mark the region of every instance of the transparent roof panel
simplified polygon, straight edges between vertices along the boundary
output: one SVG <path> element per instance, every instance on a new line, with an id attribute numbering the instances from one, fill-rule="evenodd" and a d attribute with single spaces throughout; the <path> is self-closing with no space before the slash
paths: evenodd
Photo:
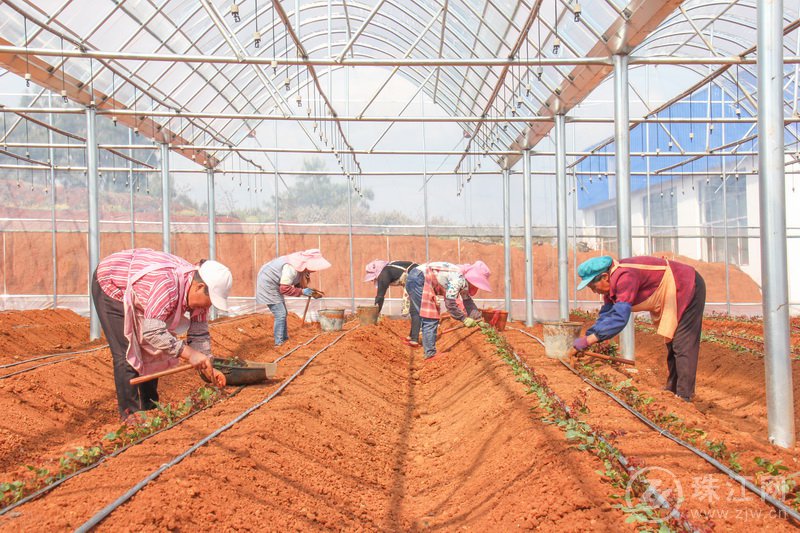
<path id="1" fill-rule="evenodd" d="M 665 3 L 653 0 L 631 4 L 625 0 L 583 1 L 580 18 L 575 16 L 576 0 L 329 0 L 300 0 L 280 3 L 307 56 L 313 59 L 336 58 L 346 50 L 350 58 L 515 58 L 527 60 L 611 55 L 612 32 L 626 16 L 641 25 L 636 17 Z M 299 51 L 270 0 L 238 2 L 240 21 L 230 15 L 232 0 L 13 0 L 0 3 L 0 34 L 14 45 L 55 49 L 82 46 L 90 50 L 138 53 L 275 57 L 298 57 Z M 129 60 L 89 60 L 48 56 L 41 59 L 54 67 L 54 76 L 64 72 L 128 108 L 191 111 L 229 114 L 258 113 L 302 114 L 307 108 L 323 113 L 322 97 L 313 90 L 306 67 L 199 63 Z M 348 98 L 338 83 L 333 97 L 338 115 L 358 113 L 374 97 L 364 116 L 400 112 L 407 104 L 408 94 L 393 94 L 394 77 L 418 88 L 445 113 L 453 115 L 549 115 L 559 91 L 571 92 L 574 103 L 589 99 L 597 86 L 585 86 L 574 77 L 588 68 L 577 66 L 515 67 L 427 66 L 367 69 L 377 81 L 356 98 Z M 756 0 L 713 1 L 687 0 L 663 20 L 631 51 L 634 56 L 656 55 L 702 57 L 739 55 L 756 44 Z M 182 121 L 181 131 L 206 130 L 220 142 L 242 144 L 258 122 L 226 118 L 156 120 L 164 125 Z M 516 140 L 525 125 L 513 122 L 504 128 L 487 124 L 477 137 L 504 149 Z M 755 96 L 755 86 L 746 74 L 753 67 L 741 67 L 738 86 L 729 71 L 722 81 L 743 105 L 749 105 L 743 92 Z M 339 67 L 320 66 L 315 69 L 324 92 L 329 90 L 330 77 L 340 77 Z M 800 0 L 784 0 L 786 26 L 798 18 Z M 789 31 L 785 37 L 786 54 L 798 54 L 798 31 Z M 386 124 L 359 125 L 377 139 Z M 310 142 L 319 136 L 310 124 L 298 125 Z M 701 77 L 721 67 L 690 67 Z M 477 125 L 465 122 L 456 128 L 471 134 Z M 465 146 L 470 136 L 452 140 L 453 145 Z M 255 31 L 260 33 L 259 47 L 255 46 Z"/>

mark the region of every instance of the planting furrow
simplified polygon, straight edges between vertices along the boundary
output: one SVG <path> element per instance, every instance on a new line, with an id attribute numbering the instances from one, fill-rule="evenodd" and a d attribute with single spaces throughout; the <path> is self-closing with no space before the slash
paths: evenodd
<path id="1" fill-rule="evenodd" d="M 39 355 L 10 363 L 0 365 L 0 369 L 15 367 L 53 358 L 61 358 L 55 361 L 35 365 L 0 376 L 0 380 L 5 379 L 19 375 L 44 367 L 64 362 L 72 361 L 78 359 L 81 355 L 98 351 L 108 348 L 108 343 L 90 348 L 81 350 Z M 244 315 L 242 316 L 220 321 L 214 322 L 208 325 L 211 330 L 222 325 L 227 327 L 231 324 L 245 319 L 252 318 L 252 315 Z"/>
<path id="2" fill-rule="evenodd" d="M 558 360 L 545 357 L 543 347 L 521 330 L 511 330 L 507 335 L 521 356 L 538 371 L 547 375 L 550 386 L 559 394 L 580 407 L 581 417 L 594 427 L 602 428 L 606 434 L 613 435 L 613 442 L 639 465 L 641 472 L 648 474 L 648 478 L 655 473 L 662 486 L 681 494 L 683 499 L 679 506 L 682 514 L 696 524 L 719 525 L 728 528 L 741 528 L 745 523 L 749 526 L 789 529 L 790 525 L 780 518 L 787 516 L 768 507 L 758 498 L 747 492 L 745 487 L 682 446 L 643 425 L 642 421 L 598 390 L 587 386 L 582 377 L 574 374 Z M 631 516 L 643 517 L 635 512 Z"/>
<path id="3" fill-rule="evenodd" d="M 197 439 L 199 435 L 207 434 L 207 427 L 216 425 L 231 418 L 262 397 L 277 388 L 277 384 L 272 383 L 264 386 L 251 386 L 224 402 L 218 403 L 186 420 L 179 425 L 143 441 L 75 478 L 64 483 L 40 499 L 26 504 L 5 515 L 0 523 L 0 527 L 35 529 L 42 527 L 36 518 L 44 515 L 51 516 L 52 526 L 60 529 L 74 527 L 89 517 L 99 506 L 112 500 L 154 468 L 168 461 L 174 454 L 170 455 L 171 450 L 184 449 Z M 318 348 L 325 340 L 316 335 L 292 351 L 294 356 L 285 360 L 279 368 L 279 376 L 294 372 L 302 363 L 303 354 Z M 84 508 L 81 513 L 75 511 L 65 514 L 61 511 L 65 506 L 74 509 L 76 492 L 86 495 L 83 505 L 89 504 L 90 508 Z"/>
<path id="4" fill-rule="evenodd" d="M 178 464 L 191 455 L 197 450 L 228 430 L 282 393 L 287 386 L 291 383 L 323 352 L 334 345 L 351 330 L 347 330 L 309 357 L 294 373 L 287 378 L 272 392 L 265 398 L 245 410 L 233 419 L 193 444 L 183 452 L 150 473 L 122 495 L 98 512 L 76 529 L 77 533 L 86 533 L 98 525 L 117 509 L 123 505 L 137 493 L 167 470 Z"/>

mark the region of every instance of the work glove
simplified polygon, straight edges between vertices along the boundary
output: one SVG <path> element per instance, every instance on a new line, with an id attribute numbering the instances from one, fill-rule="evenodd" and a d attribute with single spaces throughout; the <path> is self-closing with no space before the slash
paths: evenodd
<path id="1" fill-rule="evenodd" d="M 586 336 L 580 336 L 573 342 L 573 346 L 578 352 L 582 352 L 589 348 L 590 345 Z"/>
<path id="2" fill-rule="evenodd" d="M 307 296 L 309 297 L 314 296 L 315 292 L 314 289 L 310 288 L 304 288 L 302 291 L 303 296 Z"/>
<path id="3" fill-rule="evenodd" d="M 467 317 L 463 322 L 464 325 L 469 328 L 474 327 L 477 325 L 478 321 L 470 317 Z"/>

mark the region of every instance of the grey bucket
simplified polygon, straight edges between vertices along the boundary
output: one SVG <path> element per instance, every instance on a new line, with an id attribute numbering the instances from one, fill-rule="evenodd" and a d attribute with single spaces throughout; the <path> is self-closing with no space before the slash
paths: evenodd
<path id="1" fill-rule="evenodd" d="M 550 322 L 542 322 L 543 328 L 543 337 L 545 348 L 545 354 L 551 358 L 561 359 L 565 358 L 569 349 L 572 345 L 575 339 L 580 335 L 582 324 L 578 322 L 556 321 Z"/>
<path id="2" fill-rule="evenodd" d="M 319 320 L 322 331 L 341 331 L 344 320 L 344 309 L 319 309 Z"/>

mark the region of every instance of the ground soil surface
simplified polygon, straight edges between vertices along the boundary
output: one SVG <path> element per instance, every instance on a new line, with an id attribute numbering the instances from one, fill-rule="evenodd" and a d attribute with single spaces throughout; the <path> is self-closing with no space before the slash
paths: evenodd
<path id="1" fill-rule="evenodd" d="M 468 529 L 504 531 L 508 529 L 633 531 L 612 495 L 622 495 L 600 472 L 605 468 L 598 459 L 567 441 L 562 430 L 539 420 L 538 400 L 527 392 L 478 330 L 459 329 L 441 336 L 438 356 L 423 362 L 420 352 L 402 344 L 408 322 L 383 319 L 379 325 L 355 328 L 356 322 L 346 323 L 347 334 L 327 349 L 340 333 L 320 333 L 316 325 L 302 325 L 297 317 L 290 317 L 290 341 L 279 349 L 272 347 L 272 317 L 253 315 L 211 324 L 216 354 L 270 362 L 298 345 L 299 349 L 280 362 L 276 381 L 253 386 L 58 487 L 45 496 L 0 517 L 0 529 L 34 531 L 73 529 L 163 464 L 267 396 L 315 352 L 320 354 L 284 392 L 156 479 L 102 522 L 100 530 L 228 529 L 233 530 L 445 530 Z M 118 426 L 109 353 L 103 349 L 0 380 L 0 398 L 5 408 L 0 446 L 0 481 L 12 480 L 25 472 L 24 464 L 41 465 L 75 446 L 88 445 Z M 792 528 L 755 497 L 745 494 L 705 462 L 650 430 L 606 397 L 590 388 L 556 360 L 547 358 L 540 344 L 512 328 L 504 333 L 523 359 L 568 403 L 585 397 L 587 423 L 616 435 L 615 444 L 639 466 L 665 469 L 648 472 L 649 478 L 681 486 L 684 498 L 680 510 L 698 526 L 721 530 Z M 659 389 L 666 372 L 663 344 L 653 334 L 637 334 L 638 373 L 602 368 L 614 380 L 630 379 L 659 405 L 739 452 L 745 475 L 756 475 L 755 455 L 780 460 L 796 472 L 798 454 L 771 447 L 765 437 L 761 358 L 712 345 L 702 346 L 696 402 L 690 405 Z M 162 399 L 181 399 L 200 383 L 193 372 L 161 379 Z M 51 320 L 45 314 L 16 313 L 17 324 Z M 541 335 L 540 327 L 524 328 L 518 322 L 511 326 Z M 33 343 L 23 352 L 41 353 Z"/>

